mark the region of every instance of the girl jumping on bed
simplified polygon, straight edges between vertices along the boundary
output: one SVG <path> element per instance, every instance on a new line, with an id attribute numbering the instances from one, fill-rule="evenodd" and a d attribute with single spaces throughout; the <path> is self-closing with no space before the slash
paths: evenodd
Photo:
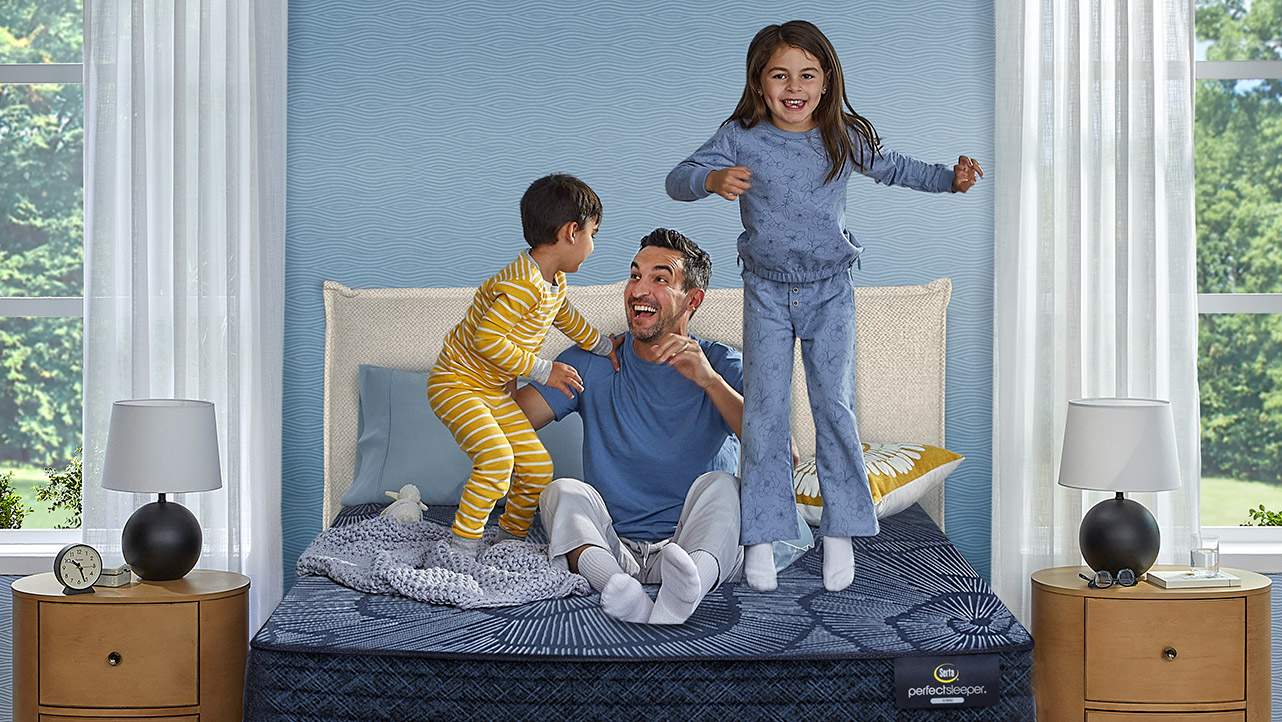
<path id="1" fill-rule="evenodd" d="M 855 318 L 853 269 L 862 247 L 845 225 L 847 184 L 854 170 L 880 183 L 931 192 L 967 192 L 984 173 L 977 163 L 963 155 L 954 167 L 927 164 L 883 148 L 872 124 L 854 111 L 845 95 L 842 68 L 830 41 L 811 22 L 793 21 L 761 29 L 749 44 L 745 90 L 732 115 L 705 144 L 666 176 L 667 193 L 676 200 L 691 201 L 713 194 L 739 203 L 744 230 L 737 242 L 744 286 L 744 419 L 740 469 L 742 478 L 742 542 L 746 547 L 744 575 L 754 590 L 770 591 L 777 587 L 771 542 L 795 536 L 795 499 L 792 480 L 789 414 L 794 338 L 800 339 L 816 435 L 817 462 L 823 506 L 820 530 L 824 537 L 824 584 L 832 592 L 846 588 L 854 578 L 853 536 L 872 536 L 879 532 L 855 418 Z"/>

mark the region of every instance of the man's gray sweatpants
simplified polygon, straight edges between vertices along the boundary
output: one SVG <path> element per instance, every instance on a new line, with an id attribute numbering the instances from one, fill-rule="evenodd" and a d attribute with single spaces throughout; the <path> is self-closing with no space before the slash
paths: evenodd
<path id="1" fill-rule="evenodd" d="M 614 555 L 624 572 L 646 584 L 662 583 L 658 551 L 668 543 L 675 543 L 687 552 L 704 551 L 716 558 L 720 571 L 718 584 L 737 579 L 741 571 L 743 554 L 740 544 L 740 499 L 738 478 L 724 471 L 712 471 L 697 477 L 689 489 L 673 537 L 656 542 L 638 541 L 618 537 L 602 496 L 590 485 L 573 478 L 557 478 L 544 489 L 539 500 L 540 515 L 548 537 L 548 553 L 551 564 L 558 569 L 568 569 L 567 553 L 586 545 L 604 547 Z"/>

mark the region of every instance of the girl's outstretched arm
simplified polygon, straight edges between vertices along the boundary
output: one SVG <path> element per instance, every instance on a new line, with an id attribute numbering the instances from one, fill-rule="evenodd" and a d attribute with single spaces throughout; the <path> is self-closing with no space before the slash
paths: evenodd
<path id="1" fill-rule="evenodd" d="M 742 193 L 750 188 L 751 171 L 745 166 L 734 166 L 712 171 L 706 175 L 705 188 L 710 192 L 732 201 L 736 200 Z"/>
<path id="2" fill-rule="evenodd" d="M 668 195 L 675 200 L 684 201 L 698 200 L 715 191 L 727 198 L 725 193 L 713 190 L 709 183 L 709 176 L 715 171 L 729 170 L 737 165 L 732 124 L 725 124 L 714 135 L 689 157 L 677 165 L 666 177 L 665 186 Z"/>
<path id="3" fill-rule="evenodd" d="M 959 157 L 958 164 L 954 166 L 954 175 L 951 191 L 964 193 L 976 184 L 979 178 L 983 177 L 984 173 L 978 162 L 964 155 Z"/>

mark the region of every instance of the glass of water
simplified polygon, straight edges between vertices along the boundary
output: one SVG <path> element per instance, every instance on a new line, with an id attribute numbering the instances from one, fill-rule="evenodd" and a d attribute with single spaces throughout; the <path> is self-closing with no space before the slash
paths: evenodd
<path id="1" fill-rule="evenodd" d="M 1219 537 L 1201 534 L 1193 534 L 1191 540 L 1190 563 L 1190 572 L 1197 577 L 1214 577 L 1219 575 Z"/>

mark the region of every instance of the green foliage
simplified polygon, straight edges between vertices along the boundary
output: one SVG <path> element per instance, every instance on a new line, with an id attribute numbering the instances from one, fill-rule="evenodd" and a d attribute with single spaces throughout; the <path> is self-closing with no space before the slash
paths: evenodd
<path id="1" fill-rule="evenodd" d="M 14 491 L 11 485 L 12 471 L 0 475 L 0 529 L 16 529 L 21 527 L 23 519 L 30 509 L 24 505 L 21 496 Z"/>
<path id="2" fill-rule="evenodd" d="M 1282 513 L 1269 511 L 1262 503 L 1257 509 L 1248 509 L 1248 513 L 1252 520 L 1243 526 L 1282 526 Z"/>
<path id="3" fill-rule="evenodd" d="M 81 449 L 77 448 L 74 456 L 61 471 L 48 466 L 45 470 L 48 483 L 36 489 L 35 494 L 38 501 L 51 503 L 49 511 L 53 512 L 61 510 L 71 513 L 67 524 L 58 526 L 55 528 L 76 529 L 81 527 L 82 495 L 82 468 Z"/>
<path id="4" fill-rule="evenodd" d="M 1195 158 L 1198 288 L 1201 293 L 1282 293 L 1282 133 L 1282 79 L 1257 81 L 1199 80 L 1196 93 Z M 1199 328 L 1203 474 L 1282 484 L 1282 316 L 1271 314 L 1202 315 Z M 1282 60 L 1282 0 L 1196 0 L 1197 40 L 1210 43 L 1205 53 L 1208 60 Z"/>
<path id="5" fill-rule="evenodd" d="M 0 296 L 83 296 L 83 93 L 80 84 L 0 85 Z M 83 322 L 77 318 L 0 318 L 0 458 L 39 465 L 70 456 L 80 443 L 81 423 Z M 0 2 L 0 63 L 80 62 L 82 58 L 82 4 L 80 0 L 27 0 Z"/>

